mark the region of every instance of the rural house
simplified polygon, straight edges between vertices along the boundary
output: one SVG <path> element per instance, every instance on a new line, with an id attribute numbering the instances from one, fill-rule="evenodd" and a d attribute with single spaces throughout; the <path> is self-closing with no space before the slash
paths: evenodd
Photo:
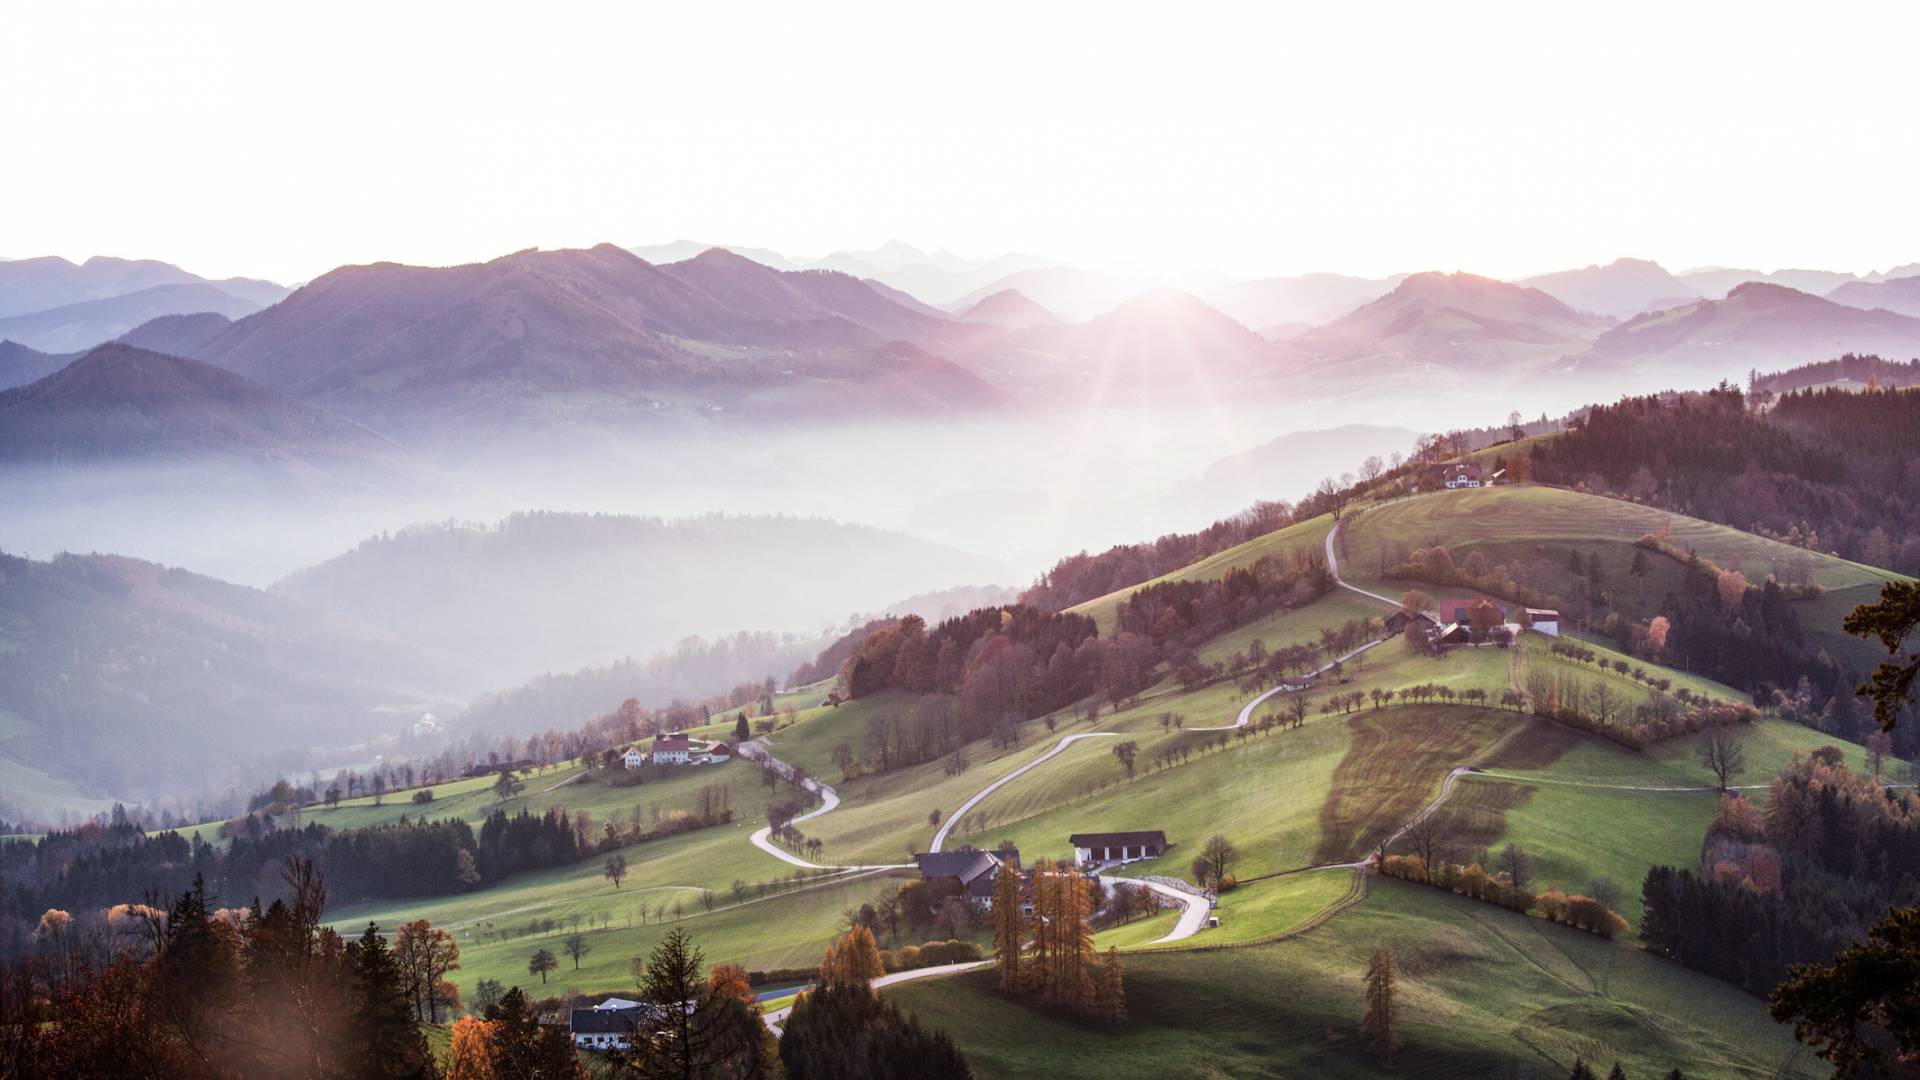
<path id="1" fill-rule="evenodd" d="M 636 746 L 628 749 L 622 759 L 624 767 L 630 770 L 639 768 L 647 763 L 648 756 Z"/>
<path id="2" fill-rule="evenodd" d="M 624 1050 L 629 1048 L 631 1038 L 638 1033 L 642 1021 L 643 1011 L 640 1003 L 617 998 L 609 998 L 600 1005 L 589 1008 L 577 1008 L 570 1011 L 568 1030 L 576 1047 L 597 1050 Z"/>
<path id="3" fill-rule="evenodd" d="M 1438 621 L 1428 612 L 1411 612 L 1401 609 L 1394 612 L 1385 618 L 1385 628 L 1389 634 L 1397 634 L 1403 632 L 1411 625 L 1418 623 L 1431 627 L 1438 627 Z"/>
<path id="4" fill-rule="evenodd" d="M 647 762 L 656 765 L 683 765 L 718 764 L 729 761 L 733 749 L 725 742 L 710 742 L 690 737 L 680 731 L 657 738 L 642 760 L 635 760 L 638 749 L 630 750 L 623 760 L 629 770 Z"/>
<path id="5" fill-rule="evenodd" d="M 1443 600 L 1437 603 L 1436 607 L 1440 622 L 1444 624 L 1458 624 L 1464 626 L 1471 624 L 1471 612 L 1474 605 L 1483 601 L 1478 599 L 1469 597 Z M 1508 616 L 1507 609 L 1498 603 L 1489 601 L 1497 613 L 1496 623 L 1506 623 Z"/>
<path id="6" fill-rule="evenodd" d="M 1433 466 L 1429 466 L 1428 475 L 1447 489 L 1478 488 L 1483 487 L 1483 474 L 1481 466 L 1469 463 L 1465 464 L 1454 463 Z"/>
<path id="7" fill-rule="evenodd" d="M 1524 608 L 1522 616 L 1522 621 L 1524 626 L 1550 636 L 1558 636 L 1559 611 L 1550 609 Z"/>
<path id="8" fill-rule="evenodd" d="M 951 879 L 957 883 L 961 894 L 976 908 L 990 911 L 994 888 L 999 874 L 1004 870 L 1018 873 L 1020 869 L 1019 851 L 1011 848 L 994 851 L 985 851 L 963 846 L 951 852 L 921 853 L 914 855 L 922 880 Z"/>
<path id="9" fill-rule="evenodd" d="M 1076 861 L 1082 865 L 1115 862 L 1123 863 L 1157 857 L 1164 853 L 1167 846 L 1164 831 L 1146 831 L 1074 834 L 1068 840 L 1075 849 Z"/>

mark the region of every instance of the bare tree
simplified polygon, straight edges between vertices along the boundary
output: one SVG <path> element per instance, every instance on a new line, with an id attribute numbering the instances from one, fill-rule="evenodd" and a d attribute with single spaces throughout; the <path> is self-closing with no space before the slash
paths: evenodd
<path id="1" fill-rule="evenodd" d="M 1704 733 L 1697 752 L 1699 762 L 1714 775 L 1720 790 L 1727 791 L 1732 780 L 1745 772 L 1746 765 L 1743 746 L 1722 728 L 1712 728 Z"/>

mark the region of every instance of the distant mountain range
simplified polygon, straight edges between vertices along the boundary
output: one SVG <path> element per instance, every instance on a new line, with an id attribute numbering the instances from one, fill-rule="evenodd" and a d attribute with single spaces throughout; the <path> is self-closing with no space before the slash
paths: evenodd
<path id="1" fill-rule="evenodd" d="M 1828 299 L 1852 307 L 1867 309 L 1878 308 L 1914 317 L 1920 317 L 1920 271 L 1913 276 L 1891 278 L 1878 282 L 1855 281 L 1843 284 L 1826 295 Z"/>
<path id="2" fill-rule="evenodd" d="M 1920 319 L 1886 310 L 1863 310 L 1777 284 L 1750 282 L 1736 286 L 1724 299 L 1705 299 L 1636 317 L 1600 335 L 1588 349 L 1564 361 L 1569 370 L 1644 370 L 1711 375 L 1737 374 L 1753 367 L 1763 370 L 1794 367 L 1815 359 L 1828 359 L 1846 353 L 1875 354 L 1894 360 L 1920 355 Z"/>
<path id="3" fill-rule="evenodd" d="M 235 317 L 256 311 L 289 295 L 287 289 L 272 282 L 245 278 L 209 280 L 162 261 L 94 257 L 79 265 L 57 256 L 0 261 L 0 338 L 52 353 L 79 351 L 119 336 L 144 322 L 162 315 L 212 311 Z"/>
<path id="4" fill-rule="evenodd" d="M 1578 311 L 1543 291 L 1464 273 L 1420 273 L 1405 278 L 1390 292 L 1342 317 L 1288 340 L 1288 344 L 1324 360 L 1343 361 L 1378 358 L 1394 363 L 1432 365 L 1493 375 L 1511 374 L 1514 365 L 1547 361 L 1580 348 L 1613 323 L 1611 319 Z"/>
<path id="5" fill-rule="evenodd" d="M 1622 319 L 1653 309 L 1667 307 L 1701 298 L 1700 288 L 1681 280 L 1652 261 L 1622 258 L 1610 264 L 1546 274 L 1521 280 L 1517 284 L 1542 291 L 1576 310 Z"/>

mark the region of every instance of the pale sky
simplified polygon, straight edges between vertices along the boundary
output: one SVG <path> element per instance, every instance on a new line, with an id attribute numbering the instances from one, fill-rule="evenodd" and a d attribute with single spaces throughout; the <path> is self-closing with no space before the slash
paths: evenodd
<path id="1" fill-rule="evenodd" d="M 1462 269 L 1509 277 L 1636 254 L 1668 265 L 1807 266 L 1864 271 L 1920 259 L 1920 123 L 1912 77 L 1920 4 L 1153 4 L 752 4 L 98 3 L 30 0 L 9 5 L 0 32 L 0 256 L 112 254 L 164 258 L 203 274 L 305 279 L 345 262 L 459 263 L 523 248 L 696 239 L 766 246 L 802 256 L 899 239 L 976 256 L 1017 250 L 1121 270 L 1262 274 Z"/>

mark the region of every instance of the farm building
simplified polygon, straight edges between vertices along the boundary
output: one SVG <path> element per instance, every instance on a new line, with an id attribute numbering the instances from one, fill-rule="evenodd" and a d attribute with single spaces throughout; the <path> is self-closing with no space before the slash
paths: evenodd
<path id="1" fill-rule="evenodd" d="M 1144 831 L 1074 834 L 1068 838 L 1075 850 L 1077 862 L 1083 865 L 1111 862 L 1123 863 L 1157 857 L 1164 854 L 1167 846 L 1164 831 Z"/>
<path id="2" fill-rule="evenodd" d="M 1446 489 L 1478 488 L 1483 485 L 1483 476 L 1481 466 L 1474 464 L 1451 464 L 1440 467 L 1439 480 Z"/>
<path id="3" fill-rule="evenodd" d="M 1004 871 L 1020 872 L 1019 850 L 1010 848 L 994 851 L 985 851 L 963 846 L 953 851 L 915 854 L 915 858 L 922 880 L 952 879 L 972 906 L 990 911 L 994 888 L 999 874 Z"/>
<path id="4" fill-rule="evenodd" d="M 1472 610 L 1475 604 L 1484 602 L 1471 597 L 1442 600 L 1436 604 L 1437 613 L 1442 624 L 1453 624 L 1470 625 L 1472 620 Z M 1508 612 L 1504 606 L 1488 601 L 1483 601 L 1492 604 L 1497 616 L 1493 621 L 1497 623 L 1507 622 Z"/>
<path id="5" fill-rule="evenodd" d="M 1549 609 L 1525 608 L 1523 612 L 1523 625 L 1549 636 L 1558 636 L 1559 614 L 1557 610 Z"/>
<path id="6" fill-rule="evenodd" d="M 628 1048 L 632 1037 L 640 1031 L 644 1014 L 641 1003 L 619 998 L 610 998 L 595 1007 L 571 1009 L 568 1028 L 576 1047 L 599 1050 L 615 1049 L 623 1050 Z"/>
<path id="7" fill-rule="evenodd" d="M 648 755 L 637 747 L 632 747 L 627 750 L 622 759 L 622 763 L 626 769 L 637 769 L 647 763 Z"/>
<path id="8" fill-rule="evenodd" d="M 1385 618 L 1385 627 L 1389 634 L 1401 633 L 1414 623 L 1421 623 L 1437 627 L 1438 621 L 1434 616 L 1426 612 L 1409 612 L 1403 609 L 1394 612 Z"/>
<path id="9" fill-rule="evenodd" d="M 692 738 L 681 732 L 674 732 L 656 739 L 651 748 L 643 752 L 638 747 L 630 748 L 621 760 L 627 769 L 635 769 L 645 764 L 664 765 L 691 765 L 724 763 L 730 759 L 733 749 L 725 742 L 713 742 Z"/>

